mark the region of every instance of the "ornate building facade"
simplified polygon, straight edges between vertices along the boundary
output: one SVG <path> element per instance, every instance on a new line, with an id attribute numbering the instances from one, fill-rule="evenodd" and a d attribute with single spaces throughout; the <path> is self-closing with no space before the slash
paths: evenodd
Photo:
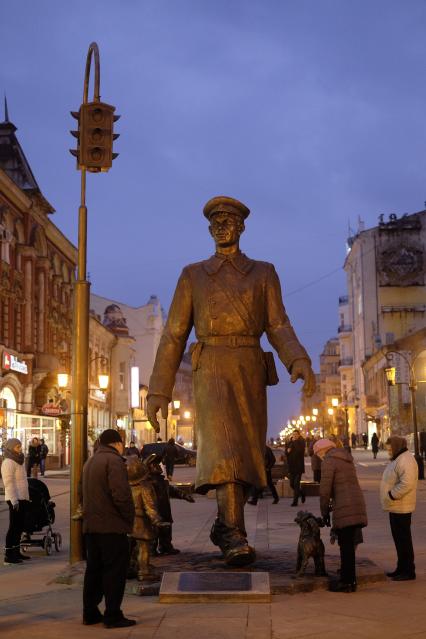
<path id="1" fill-rule="evenodd" d="M 423 330 L 426 326 L 426 291 L 425 268 L 426 233 L 426 210 L 400 217 L 393 214 L 386 220 L 381 214 L 378 226 L 367 230 L 361 230 L 349 240 L 349 250 L 344 266 L 347 276 L 347 349 L 344 359 L 346 365 L 339 370 L 347 375 L 347 394 L 351 393 L 357 433 L 367 432 L 370 438 L 376 430 L 383 441 L 391 432 L 409 433 L 412 428 L 410 413 L 410 395 L 408 387 L 408 368 L 402 355 L 410 360 L 421 355 L 424 345 Z M 397 385 L 389 391 L 386 383 L 385 368 L 389 365 L 385 356 L 386 351 L 394 351 L 394 363 L 397 374 Z M 418 384 L 417 401 L 419 409 L 425 404 L 426 391 L 425 384 Z M 426 379 L 422 373 L 419 379 Z"/>
<path id="2" fill-rule="evenodd" d="M 2 437 L 12 430 L 21 437 L 25 447 L 30 436 L 43 434 L 52 452 L 56 452 L 57 445 L 54 437 L 55 421 L 51 416 L 40 417 L 42 409 L 57 386 L 57 374 L 63 366 L 70 369 L 72 324 L 72 291 L 77 253 L 75 248 L 49 218 L 55 211 L 42 194 L 15 134 L 16 128 L 9 120 L 6 109 L 4 122 L 0 123 L 0 250 L 0 398 L 3 428 Z"/>

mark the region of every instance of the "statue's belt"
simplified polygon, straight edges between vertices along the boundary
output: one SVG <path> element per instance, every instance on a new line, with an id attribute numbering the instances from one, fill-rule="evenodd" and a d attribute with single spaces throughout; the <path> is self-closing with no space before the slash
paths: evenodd
<path id="1" fill-rule="evenodd" d="M 189 349 L 191 356 L 192 370 L 197 371 L 199 367 L 199 362 L 201 355 L 204 346 L 224 346 L 233 348 L 244 347 L 256 347 L 260 348 L 260 337 L 245 335 L 228 335 L 226 336 L 213 336 L 199 337 L 199 341 L 190 345 Z M 267 385 L 276 385 L 279 380 L 276 369 L 273 354 L 270 352 L 262 352 L 263 358 L 266 371 Z"/>
<path id="2" fill-rule="evenodd" d="M 224 336 L 212 336 L 200 337 L 198 343 L 194 345 L 197 346 L 200 344 L 210 346 L 225 346 L 232 347 L 249 346 L 253 347 L 260 346 L 260 341 L 259 337 L 246 335 L 226 335 Z"/>

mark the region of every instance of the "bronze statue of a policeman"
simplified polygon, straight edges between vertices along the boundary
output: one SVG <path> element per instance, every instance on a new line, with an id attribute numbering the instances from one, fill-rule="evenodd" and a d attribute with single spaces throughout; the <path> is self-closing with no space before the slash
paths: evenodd
<path id="1" fill-rule="evenodd" d="M 158 431 L 157 411 L 166 419 L 177 372 L 191 329 L 195 327 L 197 342 L 191 346 L 198 448 L 197 455 L 196 492 L 203 494 L 212 489 L 216 489 L 218 513 L 209 538 L 222 550 L 226 562 L 230 565 L 247 565 L 256 559 L 254 549 L 248 545 L 244 519 L 244 509 L 249 487 L 263 488 L 266 484 L 264 459 L 267 425 L 266 385 L 278 383 L 272 353 L 263 353 L 259 340 L 264 332 L 291 375 L 291 380 L 304 379 L 304 392 L 311 395 L 315 388 L 315 379 L 308 354 L 298 340 L 283 305 L 279 280 L 272 264 L 250 259 L 239 250 L 239 238 L 244 229 L 244 221 L 250 212 L 246 206 L 233 198 L 221 196 L 212 199 L 204 206 L 204 214 L 210 222 L 209 230 L 216 244 L 216 253 L 207 260 L 185 266 L 179 279 L 163 334 L 158 349 L 149 385 L 148 416 L 152 425 Z"/>

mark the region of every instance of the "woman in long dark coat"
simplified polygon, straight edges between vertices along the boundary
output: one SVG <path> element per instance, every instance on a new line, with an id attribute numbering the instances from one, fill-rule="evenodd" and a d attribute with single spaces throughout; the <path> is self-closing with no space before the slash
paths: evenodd
<path id="1" fill-rule="evenodd" d="M 365 501 L 357 477 L 354 462 L 351 454 L 344 448 L 337 448 L 333 442 L 327 439 L 322 439 L 314 444 L 314 451 L 322 460 L 320 491 L 320 500 L 321 514 L 326 525 L 330 525 L 330 505 L 333 516 L 333 528 L 336 532 L 340 549 L 341 562 L 340 581 L 330 584 L 330 590 L 337 592 L 352 592 L 356 591 L 355 548 L 362 539 L 362 528 L 368 524 Z"/>
<path id="2" fill-rule="evenodd" d="M 376 460 L 379 449 L 379 439 L 376 433 L 375 432 L 372 436 L 371 441 L 371 445 L 373 454 L 373 458 Z"/>

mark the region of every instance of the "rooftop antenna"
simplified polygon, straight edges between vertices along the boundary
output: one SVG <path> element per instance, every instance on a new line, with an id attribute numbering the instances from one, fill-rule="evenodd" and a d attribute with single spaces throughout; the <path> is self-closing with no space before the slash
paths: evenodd
<path id="1" fill-rule="evenodd" d="M 8 123 L 9 121 L 9 117 L 7 100 L 6 93 L 4 96 L 4 122 Z"/>

